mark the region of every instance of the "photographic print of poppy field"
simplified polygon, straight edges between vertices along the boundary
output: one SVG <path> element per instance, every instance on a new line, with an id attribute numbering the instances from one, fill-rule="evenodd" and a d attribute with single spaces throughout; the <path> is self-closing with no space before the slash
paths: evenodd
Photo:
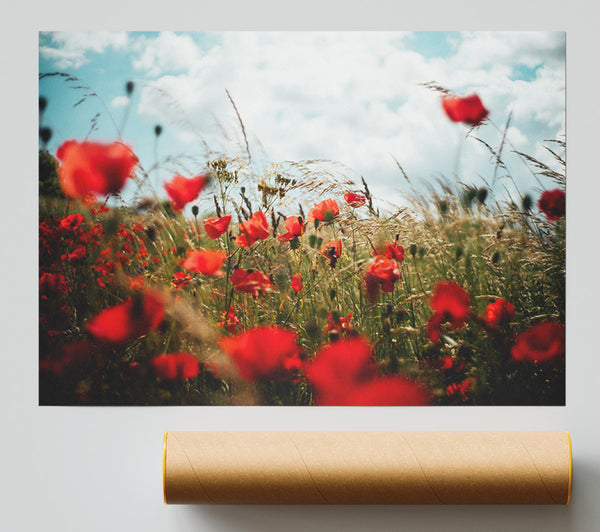
<path id="1" fill-rule="evenodd" d="M 203 156 L 157 155 L 168 124 L 148 125 L 151 157 L 142 158 L 128 137 L 131 101 L 141 82 L 124 78 L 120 81 L 127 106 L 110 108 L 101 101 L 102 95 L 73 73 L 40 71 L 39 232 L 39 401 L 43 405 L 378 405 L 401 406 L 442 405 L 565 405 L 565 270 L 566 144 L 564 136 L 536 139 L 542 149 L 530 154 L 519 150 L 511 142 L 511 109 L 492 107 L 477 84 L 460 91 L 450 90 L 452 79 L 443 84 L 426 79 L 416 88 L 430 104 L 426 127 L 451 129 L 460 140 L 452 149 L 457 161 L 470 145 L 487 161 L 487 175 L 472 175 L 467 162 L 443 169 L 420 187 L 398 159 L 391 156 L 402 201 L 382 202 L 370 186 L 369 175 L 353 177 L 341 166 L 318 159 L 257 164 L 248 138 L 252 135 L 234 96 L 222 86 L 223 98 L 235 113 L 236 144 L 228 153 L 199 142 Z M 98 100 L 102 111 L 87 116 L 83 105 L 73 104 L 91 126 L 88 135 L 78 136 L 53 126 L 45 110 L 60 99 L 43 93 L 47 83 L 53 83 L 54 94 L 80 92 L 83 100 Z M 112 137 L 96 133 L 100 113 L 113 124 Z M 517 174 L 526 172 L 536 185 L 523 188 Z M 170 95 L 176 105 L 185 110 L 185 103 Z"/>

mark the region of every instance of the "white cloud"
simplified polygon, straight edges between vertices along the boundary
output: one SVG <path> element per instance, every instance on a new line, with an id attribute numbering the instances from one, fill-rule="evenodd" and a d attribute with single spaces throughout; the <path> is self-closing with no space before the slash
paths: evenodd
<path id="1" fill-rule="evenodd" d="M 40 34 L 40 48 L 40 55 L 46 59 L 52 60 L 58 69 L 78 68 L 90 61 L 88 52 L 101 53 L 107 49 L 124 49 L 128 44 L 129 40 L 127 32 L 93 31 L 95 32 L 44 32 Z"/>
<path id="2" fill-rule="evenodd" d="M 149 76 L 155 77 L 168 72 L 178 72 L 192 68 L 200 57 L 200 50 L 188 34 L 178 35 L 170 31 L 160 32 L 157 38 L 140 37 L 136 42 L 134 48 L 141 54 L 133 62 L 134 69 L 146 71 Z"/>
<path id="3" fill-rule="evenodd" d="M 551 137 L 564 126 L 564 33 L 466 33 L 448 58 L 427 58 L 407 48 L 408 34 L 378 32 L 300 33 L 225 32 L 219 43 L 201 53 L 191 46 L 180 62 L 183 74 L 162 76 L 140 93 L 139 114 L 183 130 L 181 123 L 190 122 L 215 149 L 230 153 L 236 147 L 224 137 L 222 126 L 244 152 L 238 120 L 224 90 L 228 88 L 242 117 L 251 143 L 251 151 L 259 151 L 254 138 L 260 139 L 271 160 L 329 158 L 352 168 L 357 179 L 362 175 L 380 191 L 404 181 L 391 155 L 395 156 L 413 180 L 458 174 L 467 182 L 491 178 L 490 154 L 482 144 L 465 137 L 467 127 L 450 122 L 441 111 L 440 96 L 419 84 L 434 80 L 458 93 L 479 93 L 495 125 L 486 125 L 474 133 L 493 146 L 498 146 L 509 112 L 513 113 L 508 138 L 517 149 L 533 148 L 538 140 Z M 517 63 L 537 69 L 531 82 L 511 79 Z M 145 65 L 151 71 L 164 70 L 157 51 L 151 52 Z M 173 53 L 166 46 L 164 58 Z"/>
<path id="4" fill-rule="evenodd" d="M 118 108 L 125 107 L 130 104 L 130 98 L 126 96 L 117 96 L 110 102 L 110 106 L 114 108 Z"/>

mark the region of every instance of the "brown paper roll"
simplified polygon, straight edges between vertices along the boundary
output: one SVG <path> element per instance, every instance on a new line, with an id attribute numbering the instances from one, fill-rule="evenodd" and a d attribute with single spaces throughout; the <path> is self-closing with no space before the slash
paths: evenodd
<path id="1" fill-rule="evenodd" d="M 165 503 L 222 504 L 568 504 L 570 500 L 572 469 L 570 436 L 568 432 L 167 432 L 164 437 L 163 480 Z"/>

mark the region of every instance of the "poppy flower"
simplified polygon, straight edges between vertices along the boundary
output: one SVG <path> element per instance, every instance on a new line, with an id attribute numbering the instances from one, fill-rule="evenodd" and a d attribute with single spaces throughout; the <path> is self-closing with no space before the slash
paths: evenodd
<path id="1" fill-rule="evenodd" d="M 61 144 L 57 152 L 57 157 L 61 163 L 58 169 L 58 177 L 61 188 L 65 195 L 71 198 L 78 198 L 89 199 L 90 196 L 116 194 L 123 188 L 127 179 L 133 177 L 133 173 L 138 161 L 131 148 L 120 142 L 116 142 L 107 144 L 96 142 L 69 140 Z"/>
<path id="2" fill-rule="evenodd" d="M 307 220 L 314 223 L 315 219 L 321 222 L 329 222 L 333 220 L 339 213 L 339 208 L 337 202 L 333 199 L 327 199 L 315 205 L 309 212 Z"/>
<path id="3" fill-rule="evenodd" d="M 353 313 L 351 311 L 346 317 L 340 317 L 336 312 L 335 314 L 330 312 L 328 315 L 329 323 L 324 326 L 325 332 L 336 335 L 335 334 L 347 333 L 353 330 L 350 321 Z"/>
<path id="4" fill-rule="evenodd" d="M 453 282 L 441 281 L 436 285 L 433 296 L 429 303 L 434 312 L 430 318 L 427 325 L 427 332 L 429 339 L 433 342 L 439 342 L 441 333 L 441 325 L 446 322 L 449 322 L 453 329 L 457 330 L 463 327 L 466 323 L 469 312 L 470 299 L 468 295 L 461 286 Z"/>
<path id="5" fill-rule="evenodd" d="M 81 224 L 81 223 L 85 222 L 85 218 L 79 214 L 71 214 L 61 219 L 60 223 L 60 227 L 65 230 L 69 231 L 73 231 L 77 229 Z"/>
<path id="6" fill-rule="evenodd" d="M 195 356 L 189 353 L 183 352 L 165 354 L 155 357 L 151 362 L 157 377 L 161 380 L 166 381 L 175 381 L 182 382 L 197 377 L 199 370 L 199 363 Z"/>
<path id="7" fill-rule="evenodd" d="M 264 380 L 281 380 L 292 377 L 292 373 L 301 369 L 302 363 L 300 357 L 301 348 L 297 344 L 297 337 L 296 333 L 277 326 L 263 326 L 251 329 L 232 337 L 222 337 L 219 342 L 221 348 L 235 364 L 240 375 L 244 379 L 249 381 Z"/>
<path id="8" fill-rule="evenodd" d="M 288 242 L 293 239 L 303 235 L 305 231 L 305 225 L 302 220 L 302 219 L 296 216 L 288 216 L 285 221 L 285 226 L 288 232 L 279 236 L 278 239 L 283 242 L 283 241 Z"/>
<path id="9" fill-rule="evenodd" d="M 563 189 L 554 189 L 543 192 L 538 201 L 538 209 L 545 214 L 548 221 L 555 221 L 565 216 L 566 195 Z"/>
<path id="10" fill-rule="evenodd" d="M 233 306 L 230 306 L 228 311 L 225 313 L 224 320 L 216 324 L 216 326 L 222 328 L 226 329 L 228 333 L 233 333 L 242 326 L 239 319 L 235 313 Z"/>
<path id="11" fill-rule="evenodd" d="M 39 280 L 39 291 L 40 295 L 59 292 L 64 293 L 68 292 L 70 290 L 70 286 L 63 274 L 56 273 L 52 273 L 44 272 Z"/>
<path id="12" fill-rule="evenodd" d="M 235 240 L 236 245 L 244 247 L 249 247 L 257 241 L 266 239 L 270 236 L 269 227 L 265 214 L 261 211 L 257 211 L 245 222 L 240 223 L 239 226 L 240 235 Z"/>
<path id="13" fill-rule="evenodd" d="M 345 201 L 353 208 L 357 208 L 366 205 L 366 196 L 362 194 L 358 193 L 348 192 L 344 196 Z"/>
<path id="14" fill-rule="evenodd" d="M 66 256 L 67 260 L 74 262 L 82 260 L 86 257 L 87 254 L 86 247 L 82 245 L 75 247 L 75 250 Z"/>
<path id="15" fill-rule="evenodd" d="M 207 177 L 204 175 L 200 175 L 190 178 L 186 178 L 180 175 L 175 175 L 171 181 L 164 184 L 164 187 L 172 203 L 173 209 L 176 211 L 182 211 L 186 204 L 196 199 L 207 183 Z"/>
<path id="16" fill-rule="evenodd" d="M 96 340 L 117 345 L 122 344 L 131 339 L 147 334 L 161 323 L 164 317 L 164 299 L 160 293 L 153 291 L 149 291 L 136 295 L 119 304 L 105 309 L 89 321 L 86 327 L 88 331 Z"/>
<path id="17" fill-rule="evenodd" d="M 303 287 L 303 278 L 301 274 L 297 273 L 296 273 L 292 275 L 291 284 L 292 288 L 295 292 L 299 292 L 302 291 Z"/>
<path id="18" fill-rule="evenodd" d="M 185 287 L 189 285 L 191 281 L 191 275 L 184 272 L 179 271 L 174 273 L 173 277 L 172 282 L 176 287 L 178 289 Z"/>
<path id="19" fill-rule="evenodd" d="M 272 289 L 269 277 L 262 273 L 256 270 L 245 270 L 239 269 L 234 271 L 230 278 L 236 291 L 244 293 L 249 293 L 254 297 L 264 294 Z"/>
<path id="20" fill-rule="evenodd" d="M 183 263 L 183 267 L 188 270 L 197 273 L 219 277 L 224 275 L 224 272 L 220 269 L 227 257 L 226 253 L 222 251 L 206 250 L 198 250 L 194 251 L 188 250 L 188 255 Z"/>
<path id="21" fill-rule="evenodd" d="M 488 116 L 489 112 L 483 105 L 478 95 L 474 94 L 464 97 L 446 95 L 442 97 L 442 107 L 449 119 L 455 122 L 462 122 L 472 126 L 477 126 Z"/>
<path id="22" fill-rule="evenodd" d="M 470 379 L 469 377 L 458 383 L 454 383 L 448 386 L 446 390 L 446 394 L 448 397 L 452 397 L 459 400 L 466 400 L 476 382 L 476 379 L 471 377 Z"/>
<path id="23" fill-rule="evenodd" d="M 216 239 L 226 232 L 230 224 L 232 216 L 231 215 L 227 215 L 223 217 L 216 217 L 210 218 L 205 220 L 203 224 L 208 237 L 212 239 Z"/>
<path id="24" fill-rule="evenodd" d="M 331 241 L 323 245 L 320 251 L 321 254 L 326 257 L 330 260 L 330 265 L 333 269 L 335 267 L 338 260 L 342 253 L 342 244 L 340 239 L 335 241 Z"/>
<path id="25" fill-rule="evenodd" d="M 396 262 L 384 256 L 376 256 L 368 265 L 365 275 L 365 281 L 367 293 L 370 299 L 374 299 L 377 295 L 379 287 L 382 291 L 389 293 L 393 291 L 395 283 L 400 277 L 400 272 Z"/>
<path id="26" fill-rule="evenodd" d="M 565 352 L 565 329 L 564 325 L 551 322 L 543 322 L 533 326 L 529 329 L 516 337 L 514 345 L 511 350 L 512 360 L 521 361 L 530 361 L 545 362 L 563 356 Z"/>
<path id="27" fill-rule="evenodd" d="M 129 289 L 132 290 L 142 290 L 145 286 L 145 279 L 143 275 L 139 274 L 135 279 L 133 278 L 129 278 Z"/>
<path id="28" fill-rule="evenodd" d="M 375 257 L 379 255 L 385 257 L 389 259 L 393 259 L 401 263 L 404 259 L 404 247 L 397 245 L 396 241 L 392 242 L 385 242 L 375 250 L 371 252 L 371 255 Z"/>
<path id="29" fill-rule="evenodd" d="M 504 299 L 498 299 L 487 305 L 483 318 L 488 324 L 497 327 L 501 324 L 507 323 L 514 317 L 515 309 L 513 305 Z"/>
<path id="30" fill-rule="evenodd" d="M 379 377 L 374 363 L 370 344 L 362 336 L 331 343 L 320 349 L 313 360 L 305 365 L 304 372 L 315 393 L 315 403 L 321 405 L 352 405 L 356 406 L 371 405 L 420 405 L 429 403 L 428 393 L 421 385 L 398 376 L 390 377 Z"/>

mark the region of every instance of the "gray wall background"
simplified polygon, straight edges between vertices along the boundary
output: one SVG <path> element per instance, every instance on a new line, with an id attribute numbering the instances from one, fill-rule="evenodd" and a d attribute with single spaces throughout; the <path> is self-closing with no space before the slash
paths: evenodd
<path id="1" fill-rule="evenodd" d="M 0 137 L 3 167 L 0 199 L 2 356 L 0 364 L 1 457 L 0 529 L 10 531 L 78 531 L 135 530 L 236 531 L 374 530 L 465 531 L 600 531 L 600 432 L 598 418 L 599 371 L 598 253 L 599 144 L 598 131 L 600 125 L 597 10 L 591 2 L 545 0 L 485 2 L 468 0 L 426 2 L 406 4 L 396 1 L 315 1 L 292 2 L 262 1 L 115 1 L 88 3 L 66 0 L 41 3 L 27 0 L 3 5 L 0 38 L 3 61 L 1 90 Z M 186 408 L 62 408 L 37 406 L 37 79 L 37 32 L 41 30 L 96 30 L 318 29 L 461 30 L 567 30 L 568 241 L 567 370 L 567 407 L 530 408 L 441 407 L 433 408 L 242 408 L 238 407 Z M 574 458 L 573 498 L 570 507 L 459 507 L 391 506 L 207 507 L 163 506 L 160 468 L 163 430 L 571 430 Z"/>

